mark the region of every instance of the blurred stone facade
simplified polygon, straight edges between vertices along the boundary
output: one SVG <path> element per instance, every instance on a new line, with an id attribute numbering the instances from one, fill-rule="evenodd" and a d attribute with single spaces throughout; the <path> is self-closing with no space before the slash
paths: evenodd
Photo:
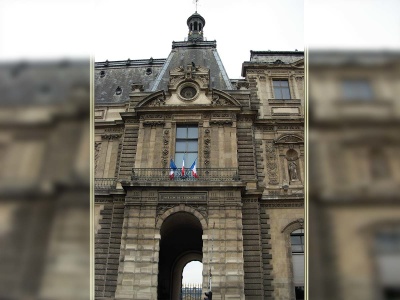
<path id="1" fill-rule="evenodd" d="M 120 299 L 179 299 L 183 266 L 193 260 L 203 261 L 203 292 L 209 289 L 209 272 L 211 268 L 213 299 L 295 299 L 295 284 L 292 259 L 291 233 L 304 227 L 304 54 L 299 51 L 251 51 L 250 61 L 243 62 L 242 73 L 243 79 L 229 79 L 216 49 L 216 41 L 205 41 L 203 37 L 204 18 L 196 13 L 188 18 L 188 41 L 173 42 L 171 54 L 165 59 L 155 59 L 96 62 L 95 67 L 95 280 L 95 298 Z M 195 162 L 198 177 L 194 176 L 190 167 Z M 304 276 L 296 285 L 304 287 Z M 181 170 L 183 157 L 186 169 Z M 177 165 L 176 171 L 170 161 Z"/>
<path id="2" fill-rule="evenodd" d="M 342 51 L 332 52 L 310 51 L 309 56 L 310 107 L 309 132 L 310 201 L 309 220 L 310 248 L 309 253 L 310 299 L 400 299 L 400 208 L 399 204 L 400 180 L 400 162 L 399 158 L 400 142 L 399 128 L 400 114 L 399 92 L 400 88 L 400 54 L 395 52 L 363 51 Z"/>
<path id="3" fill-rule="evenodd" d="M 0 192 L 0 299 L 88 299 L 90 295 L 90 222 L 88 218 L 90 211 L 90 93 L 90 69 L 89 61 L 45 61 L 3 62 L 0 66 L 0 90 L 2 95 L 0 105 L 0 147 L 1 151 Z"/>

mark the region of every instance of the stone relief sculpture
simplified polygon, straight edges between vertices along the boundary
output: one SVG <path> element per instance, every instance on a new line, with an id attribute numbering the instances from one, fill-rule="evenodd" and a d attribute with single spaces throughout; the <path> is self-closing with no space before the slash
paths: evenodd
<path id="1" fill-rule="evenodd" d="M 289 176 L 290 180 L 295 181 L 299 180 L 298 177 L 297 171 L 297 167 L 296 163 L 292 161 L 293 162 L 290 162 L 288 166 L 289 172 Z"/>

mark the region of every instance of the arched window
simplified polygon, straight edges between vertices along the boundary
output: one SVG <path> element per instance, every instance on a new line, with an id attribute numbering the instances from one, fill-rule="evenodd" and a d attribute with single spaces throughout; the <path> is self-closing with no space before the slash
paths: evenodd
<path id="1" fill-rule="evenodd" d="M 295 300 L 304 300 L 304 274 L 305 270 L 304 265 L 304 229 L 302 228 L 296 230 L 292 232 L 290 236 L 291 246 L 292 261 L 293 271 L 293 279 L 295 290 Z"/>
<path id="2" fill-rule="evenodd" d="M 197 22 L 194 22 L 194 30 L 197 31 Z"/>
<path id="3" fill-rule="evenodd" d="M 202 29 L 202 25 L 203 24 L 199 23 L 199 31 L 203 30 Z"/>
<path id="4" fill-rule="evenodd" d="M 193 29 L 193 25 L 194 24 L 190 23 L 190 31 L 194 30 Z"/>

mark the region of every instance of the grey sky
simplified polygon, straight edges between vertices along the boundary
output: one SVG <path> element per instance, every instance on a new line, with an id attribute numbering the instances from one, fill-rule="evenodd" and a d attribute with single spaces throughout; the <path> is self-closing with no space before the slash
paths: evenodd
<path id="1" fill-rule="evenodd" d="M 205 19 L 204 35 L 208 40 L 217 40 L 217 49 L 230 78 L 239 78 L 243 61 L 249 60 L 251 50 L 303 50 L 303 0 L 281 0 L 277 1 L 259 0 L 249 0 L 245 1 L 233 0 L 199 0 L 197 10 Z M 96 30 L 95 49 L 95 61 L 114 60 L 156 58 L 165 58 L 170 54 L 172 41 L 182 41 L 188 34 L 186 22 L 188 17 L 195 12 L 195 5 L 193 0 L 178 0 L 162 1 L 158 0 L 137 2 L 122 0 L 114 0 L 111 7 L 109 0 L 97 0 L 96 5 L 96 16 L 99 16 L 95 22 L 102 30 Z M 127 13 L 121 15 L 122 10 Z"/>

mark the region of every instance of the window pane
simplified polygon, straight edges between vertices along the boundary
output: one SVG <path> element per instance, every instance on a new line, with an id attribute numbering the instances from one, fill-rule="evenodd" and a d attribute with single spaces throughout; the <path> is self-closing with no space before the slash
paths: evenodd
<path id="1" fill-rule="evenodd" d="M 176 153 L 175 156 L 175 163 L 178 168 L 181 168 L 183 159 L 184 153 Z"/>
<path id="2" fill-rule="evenodd" d="M 300 253 L 304 252 L 303 250 L 303 246 L 301 245 L 293 245 L 292 243 L 292 252 L 296 253 Z"/>
<path id="3" fill-rule="evenodd" d="M 186 150 L 186 142 L 184 141 L 177 141 L 176 144 L 176 152 L 185 152 Z"/>
<path id="4" fill-rule="evenodd" d="M 301 241 L 300 236 L 291 236 L 291 243 L 292 245 L 296 245 L 301 244 Z"/>
<path id="5" fill-rule="evenodd" d="M 180 138 L 186 138 L 187 136 L 187 128 L 185 127 L 186 128 L 180 127 L 178 127 L 177 130 L 177 136 L 175 137 Z"/>
<path id="6" fill-rule="evenodd" d="M 289 87 L 289 84 L 287 80 L 282 80 L 280 81 L 281 87 Z"/>
<path id="7" fill-rule="evenodd" d="M 282 99 L 288 99 L 292 98 L 290 96 L 290 92 L 288 88 L 284 88 L 286 89 L 282 89 Z"/>
<path id="8" fill-rule="evenodd" d="M 276 80 L 273 80 L 273 86 L 275 87 L 279 87 L 280 85 L 280 81 Z"/>
<path id="9" fill-rule="evenodd" d="M 193 138 L 197 139 L 198 137 L 198 129 L 197 127 L 193 128 L 194 127 L 189 127 L 188 130 L 188 138 Z"/>
<path id="10" fill-rule="evenodd" d="M 185 168 L 189 168 L 194 161 L 198 155 L 198 128 L 195 126 L 178 126 L 177 129 L 177 135 L 175 153 L 176 151 L 175 157 L 178 168 L 182 167 L 182 162 L 183 156 L 185 159 Z"/>
<path id="11" fill-rule="evenodd" d="M 283 99 L 282 96 L 282 94 L 280 88 L 274 88 L 274 95 L 275 99 Z"/>
<path id="12" fill-rule="evenodd" d="M 198 142 L 196 141 L 188 141 L 187 146 L 188 146 L 187 151 L 190 152 L 197 152 L 198 148 Z"/>
<path id="13" fill-rule="evenodd" d="M 185 165 L 189 168 L 192 165 L 194 161 L 197 157 L 197 153 L 188 153 L 186 156 L 187 160 L 187 164 L 185 161 Z"/>

